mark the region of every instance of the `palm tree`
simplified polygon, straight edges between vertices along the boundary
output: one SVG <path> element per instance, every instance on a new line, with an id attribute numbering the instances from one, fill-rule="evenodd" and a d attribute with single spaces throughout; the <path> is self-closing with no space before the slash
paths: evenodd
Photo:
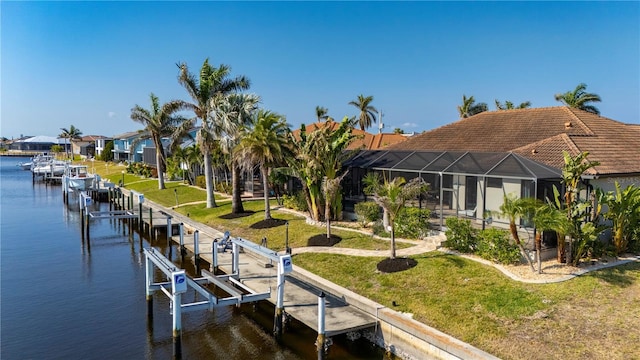
<path id="1" fill-rule="evenodd" d="M 80 139 L 82 134 L 82 131 L 74 126 L 75 125 L 70 125 L 69 129 L 63 128 L 59 128 L 63 131 L 62 132 L 58 137 L 66 139 L 71 140 Z M 68 159 L 69 157 L 69 146 L 68 148 L 66 141 L 65 144 L 65 152 Z"/>
<path id="2" fill-rule="evenodd" d="M 282 161 L 285 153 L 284 149 L 287 145 L 289 126 L 281 115 L 265 110 L 260 109 L 252 116 L 250 124 L 242 130 L 242 135 L 240 140 L 234 151 L 233 155 L 237 163 L 242 164 L 245 169 L 251 169 L 257 164 L 260 168 L 263 184 L 265 208 L 265 220 L 271 219 L 268 184 L 269 178 L 269 169 Z"/>
<path id="3" fill-rule="evenodd" d="M 241 130 L 250 123 L 253 114 L 257 107 L 260 97 L 254 94 L 250 94 L 236 93 L 212 99 L 212 119 L 218 125 L 220 140 L 220 146 L 223 152 L 229 155 L 229 159 L 232 176 L 232 213 L 237 214 L 244 212 L 240 191 L 241 187 L 240 177 L 241 173 L 240 164 L 238 161 L 238 157 L 234 156 L 234 151 L 241 138 L 242 134 Z"/>
<path id="4" fill-rule="evenodd" d="M 475 103 L 475 100 L 473 96 L 468 97 L 467 99 L 466 95 L 463 95 L 463 100 L 462 105 L 457 107 L 459 114 L 460 118 L 466 118 L 488 110 L 488 107 L 486 103 Z"/>
<path id="5" fill-rule="evenodd" d="M 327 113 L 328 113 L 328 109 L 324 107 L 318 106 L 316 106 L 315 111 L 316 111 L 316 115 L 318 122 L 321 122 L 323 120 L 327 120 L 330 118 Z"/>
<path id="6" fill-rule="evenodd" d="M 408 182 L 402 177 L 397 177 L 388 182 L 386 178 L 382 183 L 380 177 L 377 173 L 369 173 L 363 180 L 366 192 L 372 194 L 374 201 L 388 213 L 391 230 L 391 249 L 390 258 L 395 260 L 396 256 L 395 231 L 395 220 L 399 213 L 404 208 L 407 201 L 416 197 L 427 190 L 427 186 L 423 181 L 421 177 L 416 177 Z"/>
<path id="7" fill-rule="evenodd" d="M 509 222 L 510 233 L 519 249 L 521 254 L 527 261 L 531 268 L 532 272 L 536 271 L 529 256 L 526 252 L 519 237 L 519 236 L 516 224 L 516 218 L 530 215 L 531 208 L 527 203 L 528 200 L 521 198 L 516 199 L 515 195 L 505 193 L 503 199 L 503 204 L 499 207 L 500 211 L 499 216 L 508 218 Z"/>
<path id="8" fill-rule="evenodd" d="M 144 130 L 152 140 L 156 150 L 156 166 L 158 173 L 158 189 L 165 189 L 164 176 L 166 158 L 162 140 L 165 137 L 171 137 L 173 143 L 182 140 L 193 125 L 193 121 L 188 121 L 184 118 L 179 116 L 174 116 L 174 113 L 182 109 L 182 102 L 176 100 L 160 105 L 158 97 L 152 93 L 150 95 L 151 105 L 151 109 L 146 109 L 136 104 L 131 111 L 131 119 L 144 125 Z"/>
<path id="9" fill-rule="evenodd" d="M 564 235 L 569 228 L 570 224 L 564 212 L 558 209 L 549 203 L 544 203 L 536 199 L 531 198 L 530 209 L 533 213 L 532 221 L 536 229 L 535 242 L 538 274 L 542 273 L 541 264 L 541 257 L 542 235 L 544 231 L 549 230 L 554 231 L 559 235 Z M 558 239 L 558 241 L 562 241 L 565 239 Z"/>
<path id="10" fill-rule="evenodd" d="M 522 109 L 531 108 L 531 102 L 527 101 L 521 103 L 517 106 L 512 102 L 507 100 L 506 102 L 505 100 L 505 104 L 501 104 L 497 98 L 495 101 L 496 109 L 499 110 Z"/>
<path id="11" fill-rule="evenodd" d="M 290 133 L 289 139 L 292 155 L 285 158 L 288 168 L 280 170 L 287 175 L 295 177 L 299 179 L 302 185 L 303 194 L 307 203 L 307 207 L 311 218 L 316 221 L 319 221 L 318 199 L 320 192 L 319 182 L 321 178 L 320 171 L 320 167 L 314 154 L 314 148 L 313 144 L 309 139 L 309 135 L 306 131 L 306 127 L 302 124 L 300 130 L 298 139 Z"/>
<path id="12" fill-rule="evenodd" d="M 196 175 L 195 167 L 204 165 L 204 158 L 198 144 L 194 144 L 185 149 L 185 155 L 186 159 L 187 167 L 189 171 L 189 183 L 194 185 L 195 181 L 195 173 Z"/>
<path id="13" fill-rule="evenodd" d="M 362 95 L 358 95 L 357 99 L 348 103 L 348 104 L 356 107 L 360 112 L 357 118 L 360 129 L 364 131 L 367 128 L 371 127 L 372 124 L 376 122 L 376 115 L 377 111 L 376 108 L 369 104 L 373 101 L 373 96 L 366 96 Z"/>
<path id="14" fill-rule="evenodd" d="M 249 79 L 243 76 L 239 76 L 229 79 L 230 67 L 222 64 L 217 68 L 209 64 L 208 58 L 203 63 L 198 77 L 190 73 L 186 63 L 177 64 L 180 70 L 178 80 L 192 99 L 192 103 L 184 102 L 184 106 L 194 112 L 197 119 L 201 120 L 202 126 L 197 135 L 198 142 L 201 148 L 204 158 L 207 199 L 207 208 L 215 207 L 214 189 L 211 159 L 211 142 L 220 136 L 221 130 L 220 125 L 215 123 L 210 115 L 216 102 L 215 98 L 241 90 L 249 89 L 250 85 Z"/>
<path id="15" fill-rule="evenodd" d="M 580 109 L 594 114 L 599 115 L 600 113 L 599 109 L 592 105 L 587 104 L 589 103 L 596 102 L 600 102 L 601 100 L 600 96 L 596 94 L 592 93 L 587 93 L 586 90 L 587 84 L 581 83 L 572 91 L 568 91 L 564 93 L 560 93 L 555 95 L 555 100 L 561 102 L 569 107 Z"/>

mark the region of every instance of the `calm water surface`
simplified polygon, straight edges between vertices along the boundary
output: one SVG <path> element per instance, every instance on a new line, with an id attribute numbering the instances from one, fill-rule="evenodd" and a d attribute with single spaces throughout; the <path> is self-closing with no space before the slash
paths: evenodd
<path id="1" fill-rule="evenodd" d="M 92 221 L 90 241 L 81 238 L 79 211 L 75 203 L 69 206 L 63 204 L 60 186 L 48 186 L 32 182 L 30 173 L 15 166 L 25 158 L 0 157 L 0 265 L 1 307 L 0 356 L 3 360 L 18 359 L 171 359 L 173 355 L 172 327 L 168 298 L 158 292 L 154 297 L 154 315 L 151 321 L 147 320 L 144 290 L 144 256 L 141 249 L 150 245 L 136 233 L 131 234 L 122 223 L 108 220 Z M 317 358 L 314 345 L 316 333 L 295 321 L 284 337 L 284 345 L 277 345 L 271 334 L 273 323 L 273 305 L 263 302 L 254 307 L 248 304 L 239 310 L 231 307 L 182 314 L 182 359 L 304 359 Z M 362 339 L 354 342 L 338 336 L 330 348 L 329 359 L 383 359 L 383 352 Z M 192 272 L 194 267 L 185 261 L 184 268 Z M 190 292 L 183 299 L 192 300 L 195 294 Z"/>

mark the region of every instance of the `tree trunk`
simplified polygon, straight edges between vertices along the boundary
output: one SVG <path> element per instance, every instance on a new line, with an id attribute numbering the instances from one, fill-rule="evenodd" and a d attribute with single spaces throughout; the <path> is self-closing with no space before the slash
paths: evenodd
<path id="1" fill-rule="evenodd" d="M 327 239 L 329 239 L 330 241 L 331 235 L 331 208 L 329 200 L 325 200 L 325 219 L 326 223 Z M 325 194 L 328 196 L 331 194 Z"/>
<path id="2" fill-rule="evenodd" d="M 241 193 L 240 188 L 241 188 L 240 175 L 240 168 L 235 164 L 231 164 L 232 172 L 232 213 L 235 214 L 244 213 L 244 210 L 241 197 Z"/>
<path id="3" fill-rule="evenodd" d="M 538 274 L 542 274 L 541 265 L 541 245 L 542 231 L 537 231 L 535 237 L 535 242 L 537 261 L 537 266 Z"/>
<path id="4" fill-rule="evenodd" d="M 383 208 L 383 226 L 385 231 L 387 230 L 389 225 L 389 214 L 387 210 Z"/>
<path id="5" fill-rule="evenodd" d="M 204 156 L 205 178 L 206 187 L 207 203 L 206 208 L 212 208 L 217 207 L 215 200 L 213 189 L 212 180 L 212 172 L 211 157 L 210 152 L 205 145 L 202 150 Z"/>
<path id="6" fill-rule="evenodd" d="M 395 234 L 395 225 L 393 221 L 391 224 L 391 248 L 390 257 L 391 259 L 395 259 L 396 257 L 396 253 Z"/>
<path id="7" fill-rule="evenodd" d="M 305 181 L 301 181 L 302 183 L 302 189 L 307 205 L 309 214 L 313 219 L 313 215 L 311 211 L 312 207 L 311 195 L 310 194 L 308 186 L 307 186 Z"/>
<path id="8" fill-rule="evenodd" d="M 158 171 L 158 187 L 160 190 L 165 189 L 164 175 L 162 169 L 162 159 L 160 151 L 156 151 L 156 164 Z"/>
<path id="9" fill-rule="evenodd" d="M 560 263 L 564 263 L 566 262 L 565 253 L 565 238 L 564 234 L 560 233 L 557 232 L 557 261 Z"/>
<path id="10" fill-rule="evenodd" d="M 522 256 L 527 260 L 527 262 L 531 268 L 532 272 L 535 272 L 535 269 L 531 260 L 529 256 L 523 246 L 520 240 L 515 222 L 511 221 L 510 224 L 510 232 L 520 251 Z"/>
<path id="11" fill-rule="evenodd" d="M 271 219 L 270 207 L 269 198 L 268 177 L 268 169 L 264 164 L 261 168 L 263 184 L 264 197 L 265 207 L 265 220 L 267 220 Z"/>

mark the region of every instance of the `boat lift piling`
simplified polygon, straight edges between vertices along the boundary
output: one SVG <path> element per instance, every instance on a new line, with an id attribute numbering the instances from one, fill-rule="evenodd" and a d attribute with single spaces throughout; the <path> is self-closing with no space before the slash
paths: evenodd
<path id="1" fill-rule="evenodd" d="M 318 297 L 318 334 L 316 342 L 316 347 L 318 356 L 318 360 L 324 360 L 326 355 L 325 332 L 325 316 L 326 300 L 326 296 L 324 292 L 321 292 Z"/>

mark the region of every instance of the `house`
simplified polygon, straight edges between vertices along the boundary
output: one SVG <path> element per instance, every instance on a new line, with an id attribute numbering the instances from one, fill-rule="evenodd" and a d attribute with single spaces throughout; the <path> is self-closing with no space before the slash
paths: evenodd
<path id="1" fill-rule="evenodd" d="M 404 134 L 388 133 L 380 133 L 374 134 L 358 129 L 353 128 L 352 134 L 356 136 L 356 140 L 352 141 L 348 148 L 350 150 L 357 150 L 361 149 L 370 150 L 378 150 L 404 141 L 409 137 Z M 330 120 L 323 122 L 317 122 L 305 126 L 305 132 L 310 133 L 319 128 L 327 126 L 333 129 L 337 129 L 341 123 Z M 296 129 L 291 133 L 298 138 L 301 129 Z"/>
<path id="2" fill-rule="evenodd" d="M 36 136 L 32 137 L 23 138 L 18 140 L 14 140 L 9 146 L 9 150 L 17 151 L 32 152 L 46 152 L 50 151 L 52 146 L 57 145 L 61 145 L 63 150 L 68 151 L 72 148 L 71 147 L 68 139 L 63 138 L 59 138 L 47 136 Z"/>
<path id="3" fill-rule="evenodd" d="M 97 135 L 85 135 L 78 139 L 71 139 L 72 153 L 74 154 L 78 154 L 86 158 L 89 157 L 94 157 L 96 154 L 96 141 L 105 137 Z"/>
<path id="4" fill-rule="evenodd" d="M 95 139 L 95 155 L 97 156 L 101 156 L 104 150 L 107 143 L 113 139 L 108 137 L 102 136 L 96 136 Z"/>
<path id="5" fill-rule="evenodd" d="M 141 136 L 142 132 L 138 131 L 129 132 L 113 136 L 113 145 L 114 161 L 123 161 L 134 162 L 141 161 L 141 156 L 136 156 L 136 152 L 132 145 L 135 145 L 137 139 Z M 136 148 L 140 148 L 141 144 L 139 142 Z"/>
<path id="6" fill-rule="evenodd" d="M 561 178 L 564 161 L 563 150 L 574 156 L 585 151 L 589 152 L 588 160 L 601 163 L 584 174 L 583 180 L 588 189 L 601 188 L 606 191 L 613 189 L 616 180 L 623 186 L 640 183 L 640 126 L 620 122 L 566 106 L 484 112 L 412 137 L 403 142 L 391 145 L 384 150 L 363 152 L 349 162 L 349 167 L 380 171 L 389 177 L 402 176 L 409 178 L 421 176 L 432 186 L 426 202 L 439 215 L 441 227 L 443 214 L 469 217 L 484 225 L 490 211 L 497 211 L 502 203 L 503 193 L 513 193 L 521 197 L 551 198 L 553 185 L 562 190 Z M 521 220 L 521 225 L 528 225 L 525 220 Z M 359 193 L 360 188 L 350 190 Z"/>

